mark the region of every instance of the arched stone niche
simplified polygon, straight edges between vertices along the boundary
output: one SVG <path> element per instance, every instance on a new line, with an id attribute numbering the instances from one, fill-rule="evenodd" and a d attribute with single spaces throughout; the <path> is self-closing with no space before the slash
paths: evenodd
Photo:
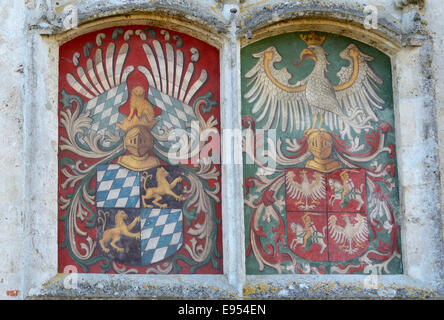
<path id="1" fill-rule="evenodd" d="M 213 137 L 213 143 L 208 142 L 211 136 L 218 137 L 220 132 L 220 78 L 218 49 L 185 34 L 147 25 L 133 25 L 106 28 L 74 38 L 60 46 L 59 61 L 59 183 L 59 272 L 75 267 L 86 273 L 184 274 L 222 274 L 222 252 L 220 143 Z"/>
<path id="2" fill-rule="evenodd" d="M 244 127 L 252 133 L 245 138 L 244 161 L 246 238 L 248 245 L 246 268 L 248 274 L 402 274 L 400 212 L 395 133 L 395 123 L 392 84 L 392 71 L 390 58 L 378 50 L 352 39 L 330 33 L 310 32 L 290 32 L 262 39 L 246 46 L 241 50 L 242 110 Z"/>
<path id="3" fill-rule="evenodd" d="M 310 75 L 311 68 L 299 75 L 294 67 L 305 58 L 299 55 L 308 45 L 301 36 L 322 34 L 336 38 L 346 36 L 351 38 L 349 42 L 361 41 L 384 57 L 389 82 L 386 89 L 393 92 L 393 100 L 388 105 L 393 111 L 392 124 L 396 131 L 392 137 L 396 143 L 392 150 L 397 153 L 397 160 L 391 163 L 397 165 L 399 190 L 394 193 L 395 199 L 399 197 L 398 222 L 401 232 L 398 236 L 402 244 L 396 242 L 403 261 L 393 275 L 389 275 L 386 267 L 375 273 L 369 270 L 378 265 L 372 262 L 366 268 L 363 257 L 353 268 L 351 261 L 342 261 L 334 267 L 335 271 L 328 275 L 323 275 L 328 269 L 318 262 L 297 259 L 303 256 L 308 257 L 310 249 L 317 246 L 318 254 L 323 248 L 322 244 L 306 243 L 303 236 L 307 233 L 312 237 L 314 228 L 304 230 L 304 221 L 313 227 L 318 216 L 315 212 L 309 220 L 301 208 L 300 221 L 292 221 L 296 214 L 288 214 L 292 199 L 289 194 L 302 196 L 296 189 L 287 189 L 291 164 L 301 167 L 312 158 L 304 158 L 304 143 L 308 149 L 309 141 L 297 138 L 288 132 L 279 133 L 279 125 L 276 134 L 284 140 L 277 139 L 276 156 L 281 162 L 277 167 L 285 174 L 281 180 L 277 172 L 253 163 L 251 157 L 244 157 L 244 178 L 245 204 L 247 290 L 251 297 L 259 297 L 258 288 L 265 288 L 267 292 L 277 291 L 287 296 L 308 296 L 321 297 L 333 289 L 334 295 L 342 293 L 341 287 L 347 280 L 355 288 L 358 283 L 363 284 L 367 291 L 379 286 L 378 296 L 395 296 L 407 291 L 404 286 L 413 278 L 415 283 L 427 286 L 435 282 L 430 276 L 438 270 L 440 258 L 432 257 L 433 247 L 422 247 L 418 234 L 430 236 L 426 243 L 439 243 L 440 231 L 433 227 L 433 221 L 439 220 L 439 205 L 435 198 L 438 185 L 436 173 L 437 168 L 436 135 L 430 136 L 421 130 L 434 126 L 433 94 L 430 90 L 430 69 L 426 62 L 430 56 L 430 43 L 424 39 L 420 46 L 405 46 L 401 29 L 390 36 L 383 32 L 384 26 L 374 32 L 352 22 L 345 22 L 332 17 L 320 18 L 318 11 L 311 18 L 304 15 L 299 19 L 276 18 L 277 22 L 269 23 L 259 19 L 251 24 L 252 32 L 245 28 L 242 46 L 241 82 L 243 124 L 266 136 L 263 125 L 271 127 L 288 119 L 296 119 L 296 114 L 291 115 L 290 107 L 278 116 L 278 109 L 285 110 L 287 100 L 281 102 L 279 98 L 290 92 L 297 95 L 297 87 L 304 84 L 303 79 Z M 268 88 L 260 85 L 262 72 L 279 88 L 263 100 L 259 99 Z M 269 70 L 260 68 L 264 53 L 273 46 L 278 50 L 271 49 Z M 413 223 L 414 216 L 429 219 L 429 223 Z M 269 113 L 263 111 L 267 104 L 276 103 L 276 109 L 270 108 L 273 120 Z M 308 294 L 306 288 L 320 288 L 321 293 Z M 368 276 L 350 276 L 345 273 L 360 273 L 359 268 Z M 291 144 L 290 158 L 286 159 L 285 146 L 290 147 L 287 143 Z M 306 172 L 308 182 L 315 182 L 316 178 Z M 296 169 L 293 173 L 298 184 L 297 175 L 306 170 Z M 312 275 L 287 275 L 287 273 L 312 273 Z M 431 273 L 423 273 L 418 270 L 427 267 Z M 283 55 L 278 48 L 279 43 L 283 44 Z M 296 105 L 301 102 L 296 96 L 293 100 Z M 336 84 L 329 73 L 330 84 Z M 268 153 L 262 160 L 271 160 Z M 249 150 L 249 156 L 253 155 L 255 151 Z M 282 72 L 287 67 L 290 73 Z M 298 50 L 297 43 L 303 45 Z M 336 58 L 329 55 L 328 60 Z M 310 61 L 312 67 L 317 63 Z M 349 147 L 354 143 L 348 141 Z M 427 195 L 426 189 L 431 190 Z"/>
<path id="4" fill-rule="evenodd" d="M 36 63 L 43 71 L 37 75 L 40 80 L 36 86 L 47 93 L 35 99 L 52 101 L 51 106 L 44 118 L 33 121 L 34 138 L 58 141 L 58 160 L 47 157 L 45 167 L 50 178 L 46 189 L 59 190 L 60 199 L 45 204 L 49 214 L 40 216 L 39 220 L 58 229 L 57 233 L 34 234 L 33 238 L 49 248 L 39 260 L 45 261 L 45 271 L 39 263 L 35 265 L 35 276 L 28 283 L 32 295 L 59 296 L 107 296 L 116 284 L 120 296 L 175 296 L 180 292 L 186 291 L 185 297 L 227 297 L 235 295 L 238 274 L 227 261 L 234 255 L 236 244 L 222 237 L 222 232 L 234 234 L 233 223 L 223 218 L 234 204 L 228 202 L 222 207 L 222 194 L 228 195 L 223 181 L 233 168 L 221 165 L 221 128 L 230 127 L 234 115 L 226 110 L 227 99 L 231 99 L 230 85 L 221 85 L 221 80 L 230 76 L 230 70 L 221 67 L 231 59 L 228 38 L 179 16 L 159 14 L 139 14 L 116 16 L 87 22 L 68 32 L 51 35 L 34 34 L 34 41 L 37 47 Z M 155 117 L 160 125 L 162 114 L 181 127 L 180 122 L 188 129 L 175 133 L 180 139 L 187 130 L 200 130 L 201 141 L 197 140 L 198 152 L 189 149 L 190 159 L 175 159 L 177 163 L 167 165 L 159 158 L 160 164 L 172 175 L 166 178 L 171 185 L 178 177 L 183 179 L 172 189 L 181 187 L 182 197 L 164 208 L 150 208 L 151 211 L 178 210 L 179 203 L 189 202 L 190 211 L 179 214 L 176 224 L 190 231 L 188 244 L 184 233 L 179 237 L 178 250 L 171 255 L 185 259 L 175 267 L 166 265 L 168 257 L 157 261 L 138 262 L 131 254 L 124 257 L 126 251 L 134 252 L 135 245 L 117 242 L 116 246 L 124 249 L 123 255 L 108 242 L 102 247 L 100 243 L 107 228 L 101 229 L 96 227 L 107 218 L 113 228 L 118 210 L 104 208 L 97 193 L 106 174 L 102 176 L 100 171 L 120 164 L 118 146 L 126 136 L 118 133 L 117 123 L 126 128 L 123 120 L 131 121 L 131 92 L 141 86 L 145 92 L 145 102 L 163 107 L 164 113 L 155 106 Z M 108 133 L 96 136 L 98 140 L 91 139 L 100 129 L 103 119 L 97 116 L 103 103 L 112 111 L 107 125 L 112 127 Z M 151 177 L 155 168 L 131 169 L 127 167 L 128 179 L 133 174 Z M 137 217 L 136 208 L 124 208 L 127 228 Z M 184 167 L 197 169 L 186 183 L 181 175 Z M 49 125 L 45 122 L 53 116 L 57 104 L 59 108 L 58 119 Z M 53 171 L 57 166 L 61 184 L 53 185 L 57 180 Z M 210 165 L 201 157 L 207 153 L 214 161 Z M 167 123 L 163 123 L 159 136 L 170 129 Z M 136 283 L 139 290 L 124 284 L 129 282 Z M 184 192 L 190 192 L 192 199 L 185 200 Z M 195 262 L 194 266 L 182 267 L 191 261 Z M 145 205 L 155 207 L 152 199 Z M 169 158 L 165 147 L 162 157 Z M 42 204 L 37 204 L 35 210 L 42 210 Z M 54 220 L 54 208 L 60 213 Z M 148 98 L 150 91 L 159 95 Z M 109 163 L 111 153 L 117 157 Z M 41 161 L 34 164 L 39 171 Z M 199 174 L 209 180 L 200 181 Z M 101 152 L 106 156 L 97 161 Z M 166 141 L 169 136 L 157 137 Z M 140 277 L 131 279 L 135 272 Z M 93 293 L 85 288 L 95 288 Z M 126 204 L 132 204 L 130 196 Z M 142 183 L 149 188 L 151 183 Z M 55 239 L 58 247 L 52 246 Z M 42 286 L 37 285 L 51 279 Z"/>

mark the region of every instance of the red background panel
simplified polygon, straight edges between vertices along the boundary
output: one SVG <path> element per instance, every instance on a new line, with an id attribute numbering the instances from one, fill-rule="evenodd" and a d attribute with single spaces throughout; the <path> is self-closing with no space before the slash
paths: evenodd
<path id="1" fill-rule="evenodd" d="M 366 242 L 356 242 L 354 237 L 349 238 L 345 238 L 343 242 L 339 243 L 335 241 L 332 237 L 332 232 L 333 231 L 329 230 L 328 248 L 330 261 L 344 261 L 352 259 L 358 257 L 367 251 L 369 244 L 368 236 Z M 366 218 L 366 214 L 356 213 L 328 213 L 329 220 L 332 215 L 336 216 L 336 224 L 339 226 L 344 228 L 346 225 L 345 216 L 347 215 L 351 224 L 356 226 L 357 221 L 356 217 L 360 215 Z M 346 252 L 350 248 L 348 239 L 352 239 L 351 246 L 353 252 Z M 368 226 L 366 226 L 366 227 L 368 231 Z"/>
<path id="2" fill-rule="evenodd" d="M 195 98 L 209 92 L 213 93 L 211 99 L 218 103 L 208 112 L 203 114 L 205 120 L 214 115 L 219 124 L 216 128 L 220 131 L 220 88 L 219 50 L 197 39 L 169 29 L 170 37 L 169 41 L 176 50 L 178 42 L 176 36 L 181 36 L 184 45 L 180 48 L 184 54 L 184 66 L 191 62 L 192 48 L 196 48 L 200 53 L 199 60 L 194 62 L 195 70 L 190 83 L 196 80 L 204 69 L 208 71 L 208 79 L 203 87 L 199 89 L 189 103 L 192 107 Z M 77 77 L 77 68 L 73 63 L 73 57 L 76 52 L 80 52 L 79 65 L 86 69 L 87 58 L 84 53 L 84 47 L 86 43 L 92 43 L 94 47 L 90 48 L 90 58 L 94 59 L 96 50 L 100 47 L 96 45 L 96 37 L 100 32 L 106 35 L 100 48 L 106 53 L 106 48 L 112 41 L 116 46 L 116 55 L 121 47 L 126 42 L 122 33 L 117 40 L 112 40 L 112 33 L 117 27 L 113 27 L 80 36 L 60 46 L 59 79 L 59 101 L 62 97 L 60 93 L 63 89 L 69 94 L 79 94 L 67 83 L 66 76 L 69 72 Z M 147 40 L 143 41 L 137 34 L 132 35 L 129 40 L 130 48 L 124 67 L 132 65 L 136 68 L 129 77 L 127 82 L 129 93 L 135 86 L 142 86 L 148 92 L 148 83 L 145 77 L 137 68 L 140 64 L 150 69 L 142 43 L 152 44 L 153 39 L 146 32 Z M 59 250 L 58 258 L 59 272 L 63 272 L 66 266 L 77 266 L 80 273 L 85 271 L 72 258 L 69 250 L 60 246 L 66 239 L 64 220 L 59 219 L 58 238 Z M 215 258 L 216 264 L 209 263 L 195 270 L 195 273 L 209 274 L 214 273 L 222 273 L 222 236 L 221 223 L 216 226 L 217 233 L 215 246 L 220 255 Z M 185 243 L 189 244 L 191 238 L 187 232 L 188 229 L 205 222 L 205 213 L 195 213 L 196 219 L 191 221 L 184 220 L 185 230 Z M 85 164 L 90 165 L 96 162 L 96 160 L 84 158 L 72 152 L 59 149 L 59 160 L 66 158 L 72 159 L 74 162 L 81 161 Z M 74 188 L 70 186 L 61 187 L 66 179 L 61 171 L 63 167 L 59 166 L 59 181 L 58 196 L 66 198 L 68 194 L 72 194 Z M 76 221 L 79 228 L 90 235 L 95 242 L 96 234 L 95 228 L 87 228 L 86 221 Z M 156 34 L 155 39 L 161 42 L 163 47 L 167 41 L 160 31 L 165 29 L 149 26 Z M 92 273 L 102 272 L 100 260 L 88 267 L 88 271 Z M 178 260 L 177 264 L 182 267 L 180 273 L 190 273 L 190 265 L 183 260 Z M 221 203 L 216 201 L 215 206 L 216 219 L 221 222 Z M 142 25 L 120 27 L 126 30 L 143 30 L 148 26 Z M 121 106 L 120 112 L 129 115 L 129 98 L 128 102 Z M 66 137 L 67 133 L 63 127 L 59 124 L 59 137 Z M 177 254 L 182 255 L 190 259 L 189 255 L 183 246 Z M 208 181 L 209 187 L 213 188 L 216 183 L 221 183 L 221 177 L 217 180 Z M 148 267 L 154 268 L 165 263 L 169 259 Z M 59 218 L 66 214 L 66 210 L 59 209 Z M 147 267 L 135 267 L 139 272 L 143 273 Z M 95 179 L 91 180 L 90 190 L 95 188 Z M 80 240 L 77 244 L 77 250 L 83 254 L 83 249 L 79 246 Z M 197 245 L 204 245 L 207 240 L 202 239 Z M 93 256 L 98 255 L 100 251 L 96 248 Z M 160 109 L 156 107 L 156 114 L 161 114 Z M 216 169 L 220 172 L 220 166 L 215 164 Z M 87 97 L 82 97 L 84 102 L 88 101 Z M 63 109 L 60 102 L 59 111 Z M 94 205 L 91 210 L 95 211 Z M 74 104 L 74 108 L 79 107 Z M 112 268 L 109 272 L 113 272 Z"/>
<path id="3" fill-rule="evenodd" d="M 327 236 L 327 217 L 326 213 L 312 213 L 309 215 L 314 227 L 318 233 L 322 234 L 323 239 L 318 238 L 318 243 L 312 242 L 311 247 L 307 241 L 305 248 L 302 240 L 296 240 L 296 234 L 293 229 L 295 224 L 299 224 L 303 229 L 305 225 L 302 218 L 307 212 L 287 212 L 287 223 L 288 243 L 290 247 L 298 256 L 311 261 L 328 261 Z M 304 233 L 300 233 L 301 236 Z"/>
<path id="4" fill-rule="evenodd" d="M 363 203 L 358 211 L 360 204 L 356 199 L 351 199 L 346 206 L 345 201 L 342 207 L 341 204 L 341 200 L 329 201 L 328 211 L 331 212 L 366 212 L 366 198 L 365 175 L 365 169 L 344 169 L 335 171 L 329 174 L 327 180 L 327 195 L 329 200 L 335 193 L 330 181 L 336 180 L 338 182 L 343 186 L 343 181 L 340 175 L 346 172 L 349 176 L 353 183 L 356 191 L 357 191 L 361 194 L 361 198 Z"/>
<path id="5" fill-rule="evenodd" d="M 326 212 L 327 206 L 327 199 L 325 198 L 316 199 L 317 203 L 312 200 L 314 200 L 311 196 L 305 197 L 302 195 L 296 198 L 291 197 L 288 191 L 286 193 L 286 207 L 287 211 L 295 211 L 308 210 L 318 212 Z M 293 172 L 295 176 L 294 176 L 293 180 L 301 185 L 305 179 L 307 184 L 311 185 L 315 184 L 316 179 L 315 174 L 322 175 L 322 179 L 325 185 L 326 181 L 325 178 L 325 174 L 309 169 L 304 168 L 302 169 L 287 169 L 287 179 L 289 172 Z M 303 207 L 307 204 L 309 206 L 313 206 L 309 209 Z M 302 204 L 298 203 L 301 201 L 304 203 Z M 307 177 L 304 179 L 304 175 Z M 325 186 L 325 190 L 327 189 Z"/>

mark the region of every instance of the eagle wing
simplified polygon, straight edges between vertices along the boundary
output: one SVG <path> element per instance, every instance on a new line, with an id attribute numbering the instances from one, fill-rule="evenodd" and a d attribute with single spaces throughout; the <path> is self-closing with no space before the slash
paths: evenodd
<path id="1" fill-rule="evenodd" d="M 322 174 L 316 172 L 314 173 L 315 179 L 315 180 L 310 186 L 312 199 L 317 200 L 325 198 L 326 194 L 325 181 Z"/>
<path id="2" fill-rule="evenodd" d="M 286 184 L 287 194 L 290 198 L 294 199 L 298 199 L 302 196 L 309 197 L 315 200 L 319 200 L 320 199 L 325 198 L 326 194 L 325 181 L 323 178 L 323 175 L 316 172 L 314 175 L 316 179 L 312 183 L 308 183 L 308 181 L 303 181 L 301 184 L 294 180 L 294 174 L 291 170 L 286 177 Z"/>
<path id="3" fill-rule="evenodd" d="M 328 226 L 330 235 L 333 240 L 337 243 L 341 243 L 345 242 L 346 238 L 347 238 L 345 232 L 344 228 L 336 224 L 336 216 L 331 215 L 328 221 Z"/>
<path id="4" fill-rule="evenodd" d="M 299 199 L 303 193 L 302 191 L 303 189 L 301 184 L 294 180 L 294 173 L 291 171 L 287 173 L 286 178 L 286 184 L 287 194 L 290 198 L 295 199 Z"/>
<path id="5" fill-rule="evenodd" d="M 303 81 L 292 85 L 288 83 L 292 76 L 286 68 L 278 69 L 274 68 L 274 63 L 282 61 L 282 57 L 274 46 L 272 46 L 263 51 L 253 54 L 253 57 L 258 59 L 257 64 L 245 74 L 245 78 L 252 79 L 247 83 L 248 91 L 244 94 L 244 98 L 250 103 L 255 103 L 252 110 L 253 114 L 260 114 L 256 121 L 260 122 L 267 118 L 267 121 L 263 127 L 265 129 L 280 127 L 282 132 L 297 130 L 303 130 L 310 127 L 310 122 L 309 105 L 305 95 L 305 85 Z"/>
<path id="6" fill-rule="evenodd" d="M 368 239 L 368 232 L 367 221 L 366 217 L 360 216 L 362 215 L 357 215 L 356 220 L 357 218 L 357 222 L 353 227 L 353 239 L 361 243 L 367 241 Z"/>
<path id="7" fill-rule="evenodd" d="M 337 74 L 339 81 L 338 85 L 334 86 L 335 93 L 345 115 L 356 132 L 360 133 L 361 129 L 371 129 L 370 121 L 379 121 L 372 108 L 383 109 L 385 102 L 374 90 L 383 84 L 383 80 L 374 72 L 369 64 L 374 58 L 364 53 L 354 44 L 351 44 L 339 54 L 341 58 L 349 61 L 351 65 L 341 68 Z"/>

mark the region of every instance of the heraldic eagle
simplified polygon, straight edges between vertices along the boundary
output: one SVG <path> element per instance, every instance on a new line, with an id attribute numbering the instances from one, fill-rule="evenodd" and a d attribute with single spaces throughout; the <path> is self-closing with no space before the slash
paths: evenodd
<path id="1" fill-rule="evenodd" d="M 328 222 L 329 226 L 329 230 L 331 238 L 337 243 L 342 244 L 338 247 L 342 249 L 347 253 L 351 254 L 355 253 L 358 249 L 353 247 L 353 243 L 355 243 L 357 247 L 363 247 L 368 239 L 368 232 L 367 221 L 366 217 L 362 216 L 358 214 L 356 217 L 357 222 L 354 224 L 351 222 L 349 217 L 346 213 L 344 216 L 345 225 L 346 226 L 342 227 L 336 224 L 337 217 L 333 215 L 329 217 Z"/>
<path id="2" fill-rule="evenodd" d="M 286 181 L 288 196 L 293 199 L 300 199 L 304 198 L 306 201 L 300 200 L 294 204 L 305 210 L 313 209 L 316 205 L 320 205 L 319 204 L 318 200 L 325 198 L 326 194 L 326 189 L 324 177 L 323 175 L 317 172 L 314 173 L 314 181 L 310 182 L 307 175 L 307 171 L 302 170 L 300 175 L 302 178 L 302 182 L 300 183 L 295 180 L 295 174 L 293 171 L 289 171 L 286 177 Z M 310 198 L 312 203 L 310 206 L 308 203 Z"/>
<path id="3" fill-rule="evenodd" d="M 322 46 L 327 36 L 320 36 L 313 32 L 300 36 L 308 46 L 300 54 L 300 61 L 297 66 L 307 59 L 312 59 L 315 63 L 314 68 L 310 75 L 295 84 L 288 83 L 292 76 L 286 68 L 276 69 L 274 64 L 283 60 L 276 47 L 272 46 L 261 52 L 255 53 L 253 57 L 259 59 L 255 66 L 250 69 L 245 75 L 246 79 L 251 79 L 247 85 L 248 90 L 244 97 L 251 103 L 255 103 L 252 110 L 253 114 L 259 114 L 257 121 L 267 120 L 263 129 L 278 128 L 283 132 L 310 129 L 310 112 L 313 116 L 312 129 L 314 129 L 319 118 L 318 129 L 324 124 L 331 130 L 338 129 L 342 135 L 350 135 L 350 128 L 359 133 L 363 130 L 372 129 L 370 121 L 379 121 L 372 108 L 383 109 L 385 101 L 376 93 L 375 88 L 383 84 L 382 79 L 371 69 L 369 62 L 374 61 L 373 57 L 365 54 L 353 43 L 347 46 L 340 54 L 341 58 L 350 61 L 349 65 L 341 68 L 337 74 L 340 82 L 334 86 L 326 76 L 328 68 L 327 52 Z"/>

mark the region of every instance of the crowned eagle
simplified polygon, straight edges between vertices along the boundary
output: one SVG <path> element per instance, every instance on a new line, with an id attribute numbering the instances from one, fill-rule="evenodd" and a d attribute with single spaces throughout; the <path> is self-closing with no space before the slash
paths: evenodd
<path id="1" fill-rule="evenodd" d="M 293 77 L 286 68 L 276 69 L 274 64 L 283 60 L 276 47 L 271 46 L 264 50 L 253 55 L 258 61 L 244 76 L 250 80 L 247 85 L 248 89 L 244 96 L 247 101 L 254 104 L 252 110 L 253 114 L 258 115 L 257 121 L 266 121 L 263 129 L 278 128 L 283 132 L 297 130 L 315 129 L 316 125 L 320 128 L 324 125 L 331 130 L 337 129 L 344 135 L 351 135 L 350 127 L 356 133 L 373 128 L 370 121 L 379 121 L 373 109 L 383 109 L 385 102 L 376 92 L 383 83 L 382 79 L 374 72 L 369 64 L 374 58 L 364 53 L 353 43 L 349 44 L 339 55 L 342 59 L 349 61 L 349 65 L 341 68 L 337 74 L 339 81 L 335 86 L 327 77 L 329 62 L 327 58 L 328 53 L 322 46 L 327 36 L 320 36 L 314 33 L 300 35 L 307 45 L 300 54 L 300 61 L 296 66 L 300 65 L 307 59 L 314 60 L 314 67 L 311 73 L 304 79 L 294 84 L 290 84 L 289 80 Z M 314 122 L 309 122 L 312 114 Z"/>

